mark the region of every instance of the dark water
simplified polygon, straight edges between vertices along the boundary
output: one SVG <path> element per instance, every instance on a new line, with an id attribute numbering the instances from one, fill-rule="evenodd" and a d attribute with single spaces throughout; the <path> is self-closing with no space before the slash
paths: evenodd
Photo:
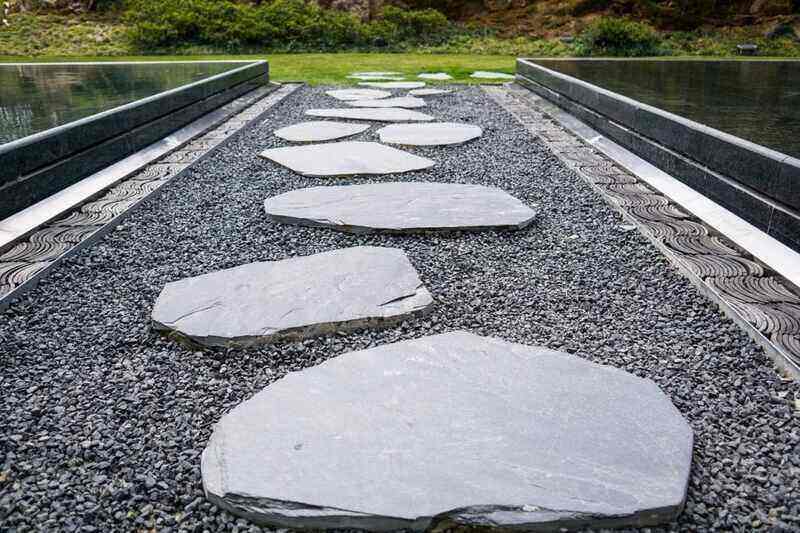
<path id="1" fill-rule="evenodd" d="M 536 62 L 546 67 L 695 121 L 795 157 L 800 157 L 800 61 L 692 61 L 610 60 L 590 61 L 548 60 Z"/>
<path id="2" fill-rule="evenodd" d="M 242 65 L 234 63 L 198 63 L 125 64 L 57 65 L 22 65 L 0 64 L 0 144 L 79 119 L 223 72 Z"/>

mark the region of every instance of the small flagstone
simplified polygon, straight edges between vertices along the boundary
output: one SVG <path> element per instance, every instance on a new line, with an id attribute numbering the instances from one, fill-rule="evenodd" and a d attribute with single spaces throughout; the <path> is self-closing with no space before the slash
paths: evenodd
<path id="1" fill-rule="evenodd" d="M 370 124 L 359 124 L 330 121 L 310 121 L 285 127 L 275 131 L 274 134 L 282 139 L 293 142 L 317 142 L 337 139 L 354 135 L 369 129 Z"/>
<path id="2" fill-rule="evenodd" d="M 346 77 L 350 79 L 355 79 L 369 81 L 400 81 L 405 80 L 405 76 L 392 76 L 354 75 L 350 75 Z"/>
<path id="3" fill-rule="evenodd" d="M 351 100 L 346 102 L 349 105 L 354 107 L 373 108 L 388 108 L 392 107 L 403 108 L 419 108 L 427 105 L 423 99 L 412 96 L 403 96 L 401 97 L 397 97 L 382 99 Z"/>
<path id="4" fill-rule="evenodd" d="M 323 177 L 353 175 L 373 175 L 408 172 L 428 168 L 436 164 L 432 160 L 374 142 L 346 141 L 345 142 L 329 143 L 268 149 L 262 152 L 261 156 L 284 166 L 302 175 Z"/>
<path id="5" fill-rule="evenodd" d="M 460 144 L 482 136 L 482 128 L 474 125 L 442 122 L 442 123 L 408 124 L 394 124 L 380 128 L 378 132 L 381 142 L 392 144 L 397 144 L 413 146 L 427 146 Z"/>
<path id="6" fill-rule="evenodd" d="M 432 80 L 437 80 L 441 81 L 454 79 L 449 74 L 441 72 L 436 73 L 420 73 L 417 77 L 421 79 Z"/>
<path id="7" fill-rule="evenodd" d="M 408 95 L 420 97 L 424 96 L 436 96 L 440 95 L 449 94 L 453 92 L 452 90 L 441 89 L 431 88 L 424 88 L 420 89 L 416 89 L 409 91 Z"/>
<path id="8" fill-rule="evenodd" d="M 434 302 L 404 252 L 398 249 L 362 246 L 276 261 L 253 263 L 168 283 L 159 296 L 151 313 L 155 329 L 175 332 L 197 343 L 208 346 L 248 345 L 271 342 L 281 339 L 303 339 L 327 333 L 396 322 L 406 316 L 427 310 Z"/>
<path id="9" fill-rule="evenodd" d="M 215 426 L 200 463 L 205 496 L 213 503 L 261 526 L 302 530 L 433 531 L 563 531 L 640 528 L 670 524 L 681 513 L 686 497 L 692 459 L 693 431 L 678 410 L 654 381 L 561 352 L 458 331 L 382 345 L 333 357 L 317 365 L 285 375 L 230 411 Z M 323 299 L 336 307 L 341 294 L 335 290 Z"/>
<path id="10" fill-rule="evenodd" d="M 390 92 L 373 89 L 357 89 L 354 88 L 350 89 L 343 89 L 326 91 L 326 94 L 341 101 L 352 100 L 376 99 L 385 98 L 391 96 Z"/>
<path id="11" fill-rule="evenodd" d="M 483 79 L 515 79 L 515 75 L 505 73 L 488 71 L 476 71 L 471 74 L 470 78 Z"/>
<path id="12" fill-rule="evenodd" d="M 434 231 L 476 231 L 494 229 L 522 229 L 534 220 L 536 213 L 522 202 L 498 188 L 474 185 L 420 182 L 390 182 L 386 183 L 340 186 L 313 187 L 290 191 L 266 200 L 264 205 L 267 215 L 278 222 L 315 227 L 324 227 L 351 233 L 408 233 Z"/>
<path id="13" fill-rule="evenodd" d="M 379 88 L 380 89 L 417 89 L 426 86 L 426 82 L 414 81 L 392 81 L 380 82 L 377 81 L 373 82 L 362 82 L 358 83 L 359 86 Z"/>
<path id="14" fill-rule="evenodd" d="M 362 72 L 354 72 L 349 75 L 353 76 L 399 76 L 404 75 L 400 72 L 392 71 L 366 71 Z"/>
<path id="15" fill-rule="evenodd" d="M 433 116 L 416 111 L 400 108 L 329 108 L 327 109 L 310 109 L 305 112 L 306 115 L 318 117 L 376 121 L 387 122 L 409 122 L 430 121 L 435 120 Z"/>

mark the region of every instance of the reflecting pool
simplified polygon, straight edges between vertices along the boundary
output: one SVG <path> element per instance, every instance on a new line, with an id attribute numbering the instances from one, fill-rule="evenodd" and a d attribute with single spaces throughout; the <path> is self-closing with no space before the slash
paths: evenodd
<path id="1" fill-rule="evenodd" d="M 634 99 L 792 156 L 800 158 L 800 61 L 613 60 L 533 60 L 538 64 Z"/>
<path id="2" fill-rule="evenodd" d="M 184 62 L 161 62 L 155 63 L 35 64 L 0 64 L 0 145 L 50 128 L 64 124 L 236 68 L 241 67 L 244 63 Z"/>

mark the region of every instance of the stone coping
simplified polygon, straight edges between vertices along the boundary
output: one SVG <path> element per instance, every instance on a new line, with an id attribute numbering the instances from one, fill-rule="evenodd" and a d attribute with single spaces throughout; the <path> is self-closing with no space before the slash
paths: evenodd
<path id="1" fill-rule="evenodd" d="M 670 173 L 794 249 L 800 249 L 800 160 L 770 149 L 547 68 L 547 60 L 521 59 L 517 59 L 517 76 L 520 83 L 537 94 L 561 107 L 666 172 Z"/>

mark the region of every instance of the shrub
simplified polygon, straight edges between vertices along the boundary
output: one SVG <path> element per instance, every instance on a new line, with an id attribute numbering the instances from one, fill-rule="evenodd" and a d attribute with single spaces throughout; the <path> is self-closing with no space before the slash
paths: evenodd
<path id="1" fill-rule="evenodd" d="M 365 24 L 348 12 L 321 8 L 317 3 L 300 0 L 274 0 L 256 5 L 225 0 L 130 0 L 126 14 L 126 22 L 130 25 L 129 37 L 136 46 L 145 49 L 172 48 L 189 45 L 207 45 L 224 49 L 258 48 L 262 50 L 321 51 L 371 47 L 379 40 L 397 49 L 420 44 L 437 44 L 446 39 L 451 25 L 441 13 L 432 9 L 418 10 L 403 10 L 391 6 L 384 9 L 380 18 Z"/>
<path id="2" fill-rule="evenodd" d="M 658 34 L 648 25 L 619 18 L 599 18 L 591 23 L 581 34 L 578 40 L 577 51 L 579 55 L 604 56 L 649 56 L 662 55 L 664 51 Z"/>

